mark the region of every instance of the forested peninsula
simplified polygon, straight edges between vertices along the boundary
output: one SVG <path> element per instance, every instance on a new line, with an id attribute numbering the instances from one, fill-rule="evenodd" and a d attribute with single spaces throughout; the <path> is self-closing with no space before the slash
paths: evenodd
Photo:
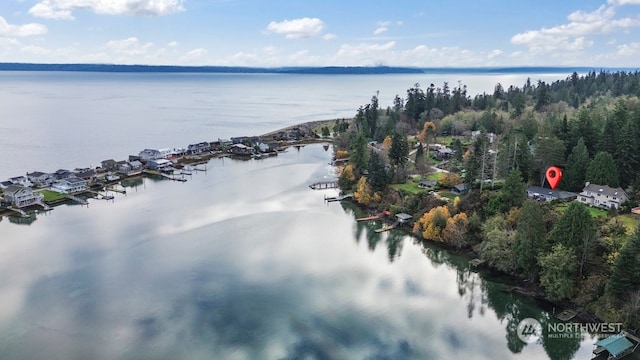
<path id="1" fill-rule="evenodd" d="M 522 288 L 558 304 L 582 309 L 604 321 L 621 322 L 631 329 L 640 327 L 640 230 L 637 212 L 640 188 L 640 72 L 591 71 L 582 76 L 575 72 L 565 79 L 551 83 L 528 81 L 521 86 L 504 87 L 498 83 L 493 92 L 470 96 L 462 83 L 457 87 L 415 84 L 403 95 L 396 95 L 392 105 L 382 108 L 377 95 L 360 107 L 352 121 L 338 121 L 332 129 L 322 128 L 323 135 L 333 137 L 336 162 L 343 163 L 338 183 L 344 193 L 353 193 L 353 200 L 374 215 L 388 209 L 391 214 L 407 213 L 415 219 L 411 231 L 422 241 L 432 241 L 475 254 L 479 262 L 513 277 Z M 552 191 L 544 178 L 548 166 L 559 166 L 564 174 L 557 190 Z"/>

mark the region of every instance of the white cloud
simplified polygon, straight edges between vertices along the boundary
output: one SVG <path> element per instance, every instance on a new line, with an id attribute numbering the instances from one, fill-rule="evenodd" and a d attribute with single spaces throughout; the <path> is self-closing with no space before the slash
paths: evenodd
<path id="1" fill-rule="evenodd" d="M 567 16 L 569 23 L 549 28 L 543 28 L 539 30 L 532 30 L 514 35 L 511 39 L 511 44 L 527 46 L 532 54 L 542 54 L 554 52 L 560 50 L 581 51 L 593 45 L 593 41 L 586 39 L 586 36 L 608 34 L 620 29 L 625 30 L 634 27 L 640 26 L 640 18 L 614 18 L 615 12 L 614 7 L 608 7 L 604 5 L 592 12 L 587 12 L 580 10 L 573 12 Z"/>
<path id="2" fill-rule="evenodd" d="M 321 37 L 325 40 L 331 40 L 336 38 L 337 37 L 336 35 L 331 33 L 328 33 L 324 35 Z"/>
<path id="3" fill-rule="evenodd" d="M 47 27 L 41 24 L 34 23 L 30 23 L 22 25 L 12 25 L 8 23 L 1 15 L 0 18 L 0 37 L 10 37 L 14 36 L 19 37 L 24 37 L 41 35 L 46 34 L 48 30 Z"/>
<path id="4" fill-rule="evenodd" d="M 183 4 L 185 0 L 41 0 L 28 11 L 32 16 L 54 19 L 69 20 L 73 20 L 72 10 L 87 9 L 99 14 L 120 15 L 120 14 L 135 15 L 161 16 L 177 12 L 184 11 Z"/>
<path id="5" fill-rule="evenodd" d="M 491 51 L 490 51 L 487 56 L 488 59 L 492 59 L 499 56 L 503 54 L 503 51 L 498 49 L 496 49 Z"/>
<path id="6" fill-rule="evenodd" d="M 279 22 L 270 22 L 266 30 L 267 32 L 279 34 L 284 34 L 286 39 L 297 39 L 314 37 L 321 34 L 325 27 L 324 23 L 319 18 L 310 18 L 306 17 L 301 19 L 286 20 Z"/>
<path id="7" fill-rule="evenodd" d="M 279 51 L 277 47 L 273 46 L 267 46 L 262 49 L 262 50 L 265 55 L 272 56 L 276 55 Z"/>
<path id="8" fill-rule="evenodd" d="M 207 50 L 203 48 L 198 48 L 190 51 L 185 54 L 180 60 L 185 63 L 192 63 L 196 62 L 204 57 L 208 54 Z"/>
<path id="9" fill-rule="evenodd" d="M 149 42 L 143 45 L 139 41 L 136 37 L 129 37 L 131 38 L 120 40 L 112 40 L 107 43 L 106 46 L 108 49 L 119 55 L 132 56 L 143 56 L 148 54 L 150 50 L 154 47 L 154 44 Z"/>
<path id="10" fill-rule="evenodd" d="M 640 0 L 608 0 L 608 3 L 612 5 L 640 5 Z"/>
<path id="11" fill-rule="evenodd" d="M 70 10 L 57 10 L 49 4 L 45 3 L 39 3 L 30 8 L 28 12 L 32 15 L 36 17 L 49 19 L 62 20 L 73 20 L 75 19 Z"/>
<path id="12" fill-rule="evenodd" d="M 378 29 L 377 27 L 373 33 L 374 35 L 378 35 L 383 33 L 389 30 L 388 29 L 387 27 L 378 27 Z"/>
<path id="13" fill-rule="evenodd" d="M 388 27 L 393 23 L 390 21 L 378 21 L 377 24 L 378 27 Z"/>
<path id="14" fill-rule="evenodd" d="M 178 44 L 178 42 L 174 41 L 170 42 L 166 45 L 169 47 L 176 47 Z"/>
<path id="15" fill-rule="evenodd" d="M 640 55 L 640 42 L 634 42 L 632 43 L 619 45 L 617 48 L 616 55 L 619 56 L 636 56 Z"/>

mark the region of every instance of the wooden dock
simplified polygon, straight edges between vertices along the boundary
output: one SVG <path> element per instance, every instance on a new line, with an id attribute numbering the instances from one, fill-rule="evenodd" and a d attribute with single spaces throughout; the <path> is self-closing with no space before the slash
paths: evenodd
<path id="1" fill-rule="evenodd" d="M 186 182 L 188 180 L 183 178 L 178 178 L 173 175 L 169 175 L 165 173 L 147 169 L 148 170 L 144 170 L 145 175 L 146 174 L 158 176 L 166 178 L 171 180 L 176 181 Z"/>
<path id="2" fill-rule="evenodd" d="M 79 203 L 82 205 L 88 205 L 88 201 L 77 196 L 71 194 L 67 194 L 65 197 L 71 200 Z"/>
<path id="3" fill-rule="evenodd" d="M 375 230 L 376 233 L 380 233 L 392 230 L 396 228 L 400 223 L 400 221 L 397 221 L 390 225 L 386 225 L 381 228 Z"/>
<path id="4" fill-rule="evenodd" d="M 343 195 L 335 197 L 326 197 L 325 195 L 325 201 L 328 202 L 342 201 L 353 197 L 353 194 L 347 194 Z"/>
<path id="5" fill-rule="evenodd" d="M 366 221 L 371 221 L 380 220 L 385 217 L 390 215 L 390 212 L 388 211 L 383 211 L 381 213 L 367 217 L 357 218 L 356 220 L 357 222 Z"/>
<path id="6" fill-rule="evenodd" d="M 334 181 L 324 181 L 316 182 L 312 184 L 309 185 L 310 188 L 314 190 L 329 189 L 337 188 L 338 187 L 338 183 L 335 179 Z"/>

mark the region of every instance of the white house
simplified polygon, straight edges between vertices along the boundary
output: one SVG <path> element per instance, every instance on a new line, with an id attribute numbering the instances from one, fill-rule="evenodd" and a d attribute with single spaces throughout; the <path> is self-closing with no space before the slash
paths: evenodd
<path id="1" fill-rule="evenodd" d="M 87 189 L 87 181 L 76 177 L 72 177 L 60 180 L 54 183 L 51 187 L 52 190 L 62 193 L 70 194 L 74 193 L 83 192 Z"/>
<path id="2" fill-rule="evenodd" d="M 20 185 L 26 187 L 32 187 L 33 185 L 33 183 L 26 178 L 28 177 L 22 176 L 19 176 L 17 177 L 8 178 L 10 182 L 16 185 Z"/>
<path id="3" fill-rule="evenodd" d="M 608 209 L 612 207 L 618 209 L 621 204 L 628 200 L 628 195 L 620 188 L 612 188 L 606 185 L 600 185 L 587 183 L 582 192 L 578 195 L 577 200 L 582 203 L 592 206 L 600 207 Z"/>
<path id="4" fill-rule="evenodd" d="M 27 177 L 29 181 L 38 186 L 42 187 L 46 187 L 51 185 L 55 179 L 54 179 L 53 175 L 50 174 L 37 171 L 35 171 L 31 173 L 27 173 Z"/>
<path id="5" fill-rule="evenodd" d="M 9 185 L 4 191 L 4 196 L 6 201 L 14 205 L 19 208 L 35 205 L 41 203 L 44 198 L 42 194 L 35 192 L 31 189 L 23 186 L 17 185 Z"/>
<path id="6" fill-rule="evenodd" d="M 158 170 L 162 170 L 170 168 L 173 164 L 170 160 L 164 159 L 158 159 L 156 160 L 150 160 L 147 162 L 147 166 L 152 169 Z"/>

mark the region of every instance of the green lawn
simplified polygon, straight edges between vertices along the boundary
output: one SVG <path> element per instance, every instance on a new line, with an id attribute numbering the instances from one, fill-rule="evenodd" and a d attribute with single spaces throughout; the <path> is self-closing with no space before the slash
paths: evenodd
<path id="1" fill-rule="evenodd" d="M 411 180 L 410 180 L 403 184 L 393 184 L 389 186 L 393 189 L 402 191 L 404 193 L 412 194 L 412 195 L 427 191 L 426 190 L 426 189 L 419 188 L 417 183 Z"/>
<path id="2" fill-rule="evenodd" d="M 427 180 L 438 181 L 441 179 L 443 173 L 430 173 L 426 178 Z"/>
<path id="3" fill-rule="evenodd" d="M 66 195 L 62 194 L 49 190 L 44 189 L 46 190 L 41 190 L 40 193 L 43 194 L 45 203 L 46 202 L 55 201 L 57 200 L 64 199 Z"/>
<path id="4" fill-rule="evenodd" d="M 593 218 L 603 217 L 607 217 L 607 211 L 603 209 L 600 209 L 595 207 L 587 206 L 587 208 L 590 214 Z M 561 212 L 562 212 L 568 207 L 568 203 L 564 203 L 564 204 L 557 205 L 555 208 Z"/>
<path id="5" fill-rule="evenodd" d="M 457 195 L 451 192 L 444 191 L 437 193 L 442 197 L 447 198 L 453 200 L 459 195 Z"/>

